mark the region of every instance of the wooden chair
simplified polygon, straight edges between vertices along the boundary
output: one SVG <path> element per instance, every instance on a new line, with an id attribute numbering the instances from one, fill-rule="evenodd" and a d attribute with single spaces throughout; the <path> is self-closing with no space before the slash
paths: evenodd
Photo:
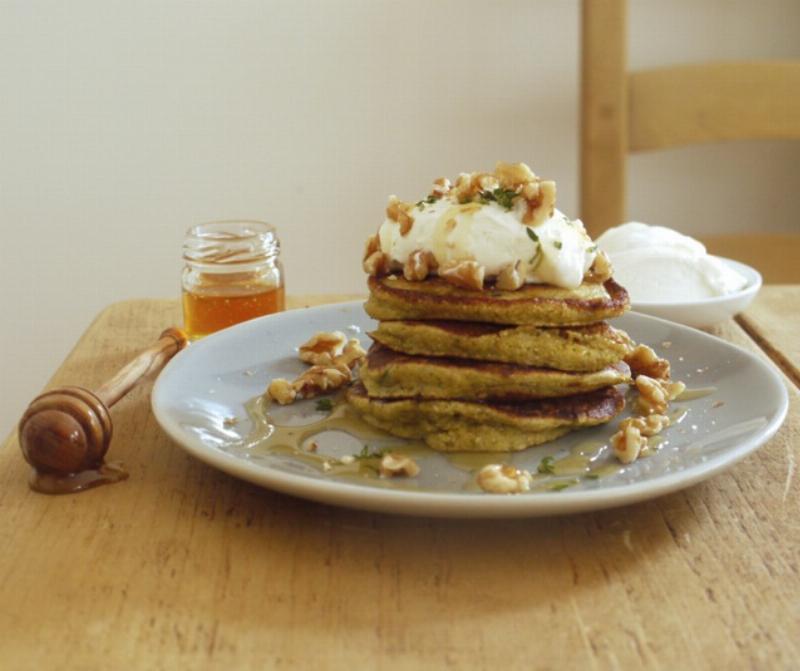
<path id="1" fill-rule="evenodd" d="M 628 73 L 626 58 L 626 0 L 582 0 L 582 72 L 580 204 L 581 216 L 592 236 L 625 221 L 626 159 L 628 152 L 649 151 L 690 144 L 743 139 L 800 139 L 800 62 L 750 62 L 683 65 Z M 702 238 L 711 253 L 736 258 L 757 267 L 768 282 L 800 282 L 800 234 L 753 233 Z"/>

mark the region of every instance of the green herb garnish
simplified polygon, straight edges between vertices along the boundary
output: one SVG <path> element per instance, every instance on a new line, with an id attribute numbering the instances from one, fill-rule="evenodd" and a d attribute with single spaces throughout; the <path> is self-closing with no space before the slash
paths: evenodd
<path id="1" fill-rule="evenodd" d="M 316 401 L 315 407 L 317 411 L 331 411 L 333 407 L 332 400 L 329 398 L 321 398 Z"/>
<path id="2" fill-rule="evenodd" d="M 561 250 L 563 246 L 563 242 L 557 240 L 553 242 L 554 247 L 559 250 Z"/>
<path id="3" fill-rule="evenodd" d="M 376 458 L 382 458 L 386 451 L 384 450 L 379 450 L 372 453 L 368 445 L 364 445 L 361 451 L 356 455 L 354 455 L 356 459 L 361 460 L 371 459 Z"/>
<path id="4" fill-rule="evenodd" d="M 479 197 L 479 201 L 485 204 L 491 202 L 496 202 L 509 211 L 513 206 L 513 199 L 518 195 L 516 191 L 509 189 L 503 189 L 502 187 L 498 187 L 491 191 L 485 190 L 480 192 Z"/>
<path id="5" fill-rule="evenodd" d="M 554 458 L 551 456 L 545 456 L 540 462 L 537 468 L 537 471 L 542 474 L 554 474 L 554 469 L 553 464 Z"/>
<path id="6" fill-rule="evenodd" d="M 592 253 L 596 252 L 598 248 L 598 246 L 599 245 L 595 244 L 587 248 L 587 252 Z"/>
<path id="7" fill-rule="evenodd" d="M 594 480 L 599 479 L 600 475 L 596 473 L 590 473 L 592 472 L 585 474 L 585 478 L 588 479 Z"/>
<path id="8" fill-rule="evenodd" d="M 442 197 L 440 194 L 432 193 L 424 199 L 416 202 L 415 205 L 420 211 L 424 210 L 425 204 L 432 204 L 438 201 Z"/>
<path id="9" fill-rule="evenodd" d="M 526 232 L 529 238 L 533 241 L 537 243 L 539 242 L 539 238 L 537 234 L 534 232 L 532 228 L 528 227 L 526 227 Z"/>
<path id="10" fill-rule="evenodd" d="M 560 491 L 576 483 L 572 481 L 560 481 L 554 483 L 547 488 L 552 491 Z"/>

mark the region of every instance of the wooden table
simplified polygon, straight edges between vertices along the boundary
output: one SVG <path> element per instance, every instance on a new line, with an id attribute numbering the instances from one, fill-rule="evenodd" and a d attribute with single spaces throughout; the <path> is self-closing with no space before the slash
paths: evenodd
<path id="1" fill-rule="evenodd" d="M 8 439 L 0 453 L 0 661 L 2 669 L 164 669 L 201 668 L 434 669 L 570 669 L 797 668 L 800 663 L 800 448 L 800 403 L 798 392 L 800 286 L 766 287 L 747 316 L 716 329 L 719 335 L 763 356 L 762 347 L 785 369 L 791 396 L 791 412 L 781 431 L 764 448 L 720 476 L 685 491 L 635 506 L 560 518 L 507 521 L 459 521 L 379 515 L 329 507 L 270 492 L 229 477 L 189 457 L 162 433 L 149 410 L 149 386 L 137 389 L 112 410 L 116 434 L 110 451 L 127 464 L 132 477 L 125 483 L 61 498 L 29 492 L 15 436 Z M 96 319 L 50 382 L 96 386 L 179 318 L 175 302 L 143 299 L 112 305 Z M 295 299 L 294 307 L 343 297 Z"/>

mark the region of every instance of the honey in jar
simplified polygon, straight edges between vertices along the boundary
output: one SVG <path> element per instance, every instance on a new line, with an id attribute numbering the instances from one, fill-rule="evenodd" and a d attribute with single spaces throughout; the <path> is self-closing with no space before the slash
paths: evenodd
<path id="1" fill-rule="evenodd" d="M 185 330 L 191 338 L 199 338 L 237 323 L 283 310 L 285 306 L 283 270 L 279 259 L 280 245 L 274 228 L 265 222 L 232 220 L 211 222 L 197 225 L 187 231 L 183 249 L 185 265 L 182 278 L 182 298 Z"/>

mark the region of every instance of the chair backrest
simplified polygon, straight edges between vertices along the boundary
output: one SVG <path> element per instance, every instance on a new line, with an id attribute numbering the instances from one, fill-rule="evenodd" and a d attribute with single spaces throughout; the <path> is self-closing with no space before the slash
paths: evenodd
<path id="1" fill-rule="evenodd" d="M 626 0 L 582 0 L 581 179 L 581 217 L 593 236 L 625 220 L 626 176 L 626 155 L 630 152 L 648 151 L 690 144 L 728 140 L 780 138 L 800 139 L 800 62 L 734 62 L 676 66 L 632 72 L 627 71 Z"/>

